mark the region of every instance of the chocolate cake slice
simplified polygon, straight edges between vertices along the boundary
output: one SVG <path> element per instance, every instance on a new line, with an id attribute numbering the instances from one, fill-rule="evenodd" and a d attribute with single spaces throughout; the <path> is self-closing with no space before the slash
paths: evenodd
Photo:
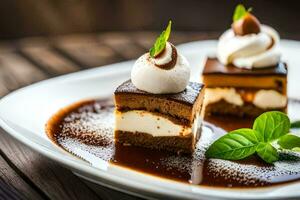
<path id="1" fill-rule="evenodd" d="M 287 103 L 287 65 L 281 61 L 280 37 L 277 31 L 268 25 L 263 24 L 249 11 L 252 9 L 247 9 L 240 3 L 236 8 L 233 15 L 233 21 L 230 29 L 226 30 L 219 38 L 216 51 L 216 58 L 207 58 L 202 76 L 203 81 L 207 88 L 205 100 L 206 110 L 207 114 L 228 114 L 238 116 L 245 116 L 256 117 L 262 113 L 271 110 L 286 111 Z"/>
<path id="2" fill-rule="evenodd" d="M 232 65 L 233 64 L 225 65 L 221 64 L 217 58 L 207 58 L 202 76 L 202 80 L 206 87 L 206 95 L 205 99 L 206 113 L 211 114 L 228 114 L 238 116 L 246 116 L 255 117 L 266 111 L 273 110 L 277 110 L 285 112 L 287 107 L 287 68 L 285 63 L 280 62 L 275 66 L 271 66 L 266 68 L 256 69 L 250 69 L 238 68 Z"/>
<path id="3" fill-rule="evenodd" d="M 130 80 L 128 80 L 118 87 L 115 92 L 115 103 L 116 107 L 115 114 L 115 141 L 125 145 L 134 145 L 148 148 L 164 150 L 179 153 L 191 153 L 195 150 L 195 145 L 200 136 L 202 119 L 200 115 L 201 111 L 204 93 L 204 85 L 199 83 L 190 82 L 183 92 L 172 94 L 153 94 L 137 89 Z"/>

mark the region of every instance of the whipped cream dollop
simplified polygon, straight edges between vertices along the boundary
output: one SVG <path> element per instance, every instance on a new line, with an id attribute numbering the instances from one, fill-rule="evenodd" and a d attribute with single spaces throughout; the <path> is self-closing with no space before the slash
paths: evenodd
<path id="1" fill-rule="evenodd" d="M 149 53 L 146 53 L 139 58 L 135 63 L 132 69 L 131 74 L 131 80 L 134 85 L 139 89 L 150 93 L 157 94 L 161 94 L 178 93 L 184 90 L 188 84 L 190 77 L 190 67 L 188 61 L 181 54 L 177 53 L 176 49 L 171 43 L 167 42 L 164 50 L 161 54 L 154 58 L 151 57 Z"/>
<path id="2" fill-rule="evenodd" d="M 237 67 L 250 69 L 255 68 L 261 68 L 273 66 L 277 64 L 280 60 L 281 54 L 279 50 L 279 46 L 280 38 L 278 33 L 274 29 L 270 27 L 265 25 L 261 25 L 261 32 L 257 34 L 249 34 L 243 36 L 235 35 L 232 29 L 225 31 L 221 36 L 219 40 L 217 52 L 217 56 L 220 62 L 225 65 L 232 64 Z"/>

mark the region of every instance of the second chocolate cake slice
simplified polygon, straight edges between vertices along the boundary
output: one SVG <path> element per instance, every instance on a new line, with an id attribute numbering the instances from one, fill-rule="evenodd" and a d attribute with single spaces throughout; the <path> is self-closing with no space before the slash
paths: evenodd
<path id="1" fill-rule="evenodd" d="M 207 114 L 226 115 L 232 115 L 242 117 L 246 116 L 255 117 L 267 111 L 274 110 L 286 112 L 287 104 L 287 65 L 281 60 L 280 39 L 278 32 L 271 27 L 260 23 L 250 10 L 246 9 L 243 5 L 239 4 L 236 8 L 233 17 L 233 22 L 230 29 L 226 30 L 220 37 L 218 43 L 216 51 L 216 58 L 211 57 L 207 58 L 202 76 L 203 83 L 206 85 L 205 105 Z"/>
<path id="2" fill-rule="evenodd" d="M 202 80 L 206 86 L 206 94 L 205 98 L 206 114 L 226 114 L 243 117 L 242 116 L 258 117 L 261 113 L 272 110 L 276 110 L 286 112 L 287 104 L 287 71 L 286 66 L 282 61 L 275 66 L 267 68 L 249 70 L 235 67 L 232 65 L 223 65 L 215 58 L 207 58 L 202 76 Z"/>

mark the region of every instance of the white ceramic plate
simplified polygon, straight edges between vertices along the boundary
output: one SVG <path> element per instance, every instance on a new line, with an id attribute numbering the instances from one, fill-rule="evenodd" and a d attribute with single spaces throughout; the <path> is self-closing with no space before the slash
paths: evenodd
<path id="1" fill-rule="evenodd" d="M 214 188 L 199 186 L 195 186 L 159 178 L 112 165 L 91 156 L 90 163 L 71 155 L 55 145 L 47 138 L 44 129 L 45 124 L 50 117 L 61 108 L 79 100 L 96 97 L 98 98 L 110 97 L 117 85 L 118 85 L 130 77 L 130 71 L 133 61 L 129 61 L 75 73 L 40 82 L 14 92 L 1 99 L 0 104 L 0 125 L 10 134 L 23 143 L 47 157 L 67 167 L 80 176 L 96 183 L 121 191 L 140 196 L 151 198 L 159 198 L 163 197 L 183 199 L 265 199 L 300 198 L 300 182 L 271 187 L 256 189 L 230 189 Z M 290 41 L 283 41 L 282 43 L 284 58 L 290 66 L 289 83 L 289 96 L 293 98 L 300 98 L 299 81 L 298 82 L 300 63 L 298 58 L 300 51 L 300 42 Z M 202 66 L 203 59 L 207 53 L 211 53 L 215 49 L 216 41 L 202 41 L 181 45 L 178 50 L 185 55 L 191 63 L 193 75 L 192 80 L 198 80 Z"/>

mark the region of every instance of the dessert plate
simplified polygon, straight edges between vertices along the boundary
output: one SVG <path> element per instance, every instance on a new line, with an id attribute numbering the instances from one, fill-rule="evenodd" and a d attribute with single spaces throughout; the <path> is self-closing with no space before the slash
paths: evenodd
<path id="1" fill-rule="evenodd" d="M 52 142 L 45 134 L 45 124 L 49 118 L 61 108 L 80 100 L 94 98 L 106 98 L 111 97 L 115 88 L 124 81 L 130 77 L 130 71 L 134 61 L 129 61 L 101 67 L 71 74 L 40 82 L 18 90 L 4 97 L 0 101 L 0 125 L 10 134 L 18 140 L 40 153 L 72 170 L 76 174 L 81 177 L 104 186 L 138 196 L 150 198 L 203 199 L 267 199 L 300 198 L 300 182 L 256 189 L 231 189 L 196 186 L 177 182 L 148 175 L 125 168 L 109 164 L 91 155 L 87 152 L 78 152 L 89 158 L 88 162 L 80 159 L 63 150 Z M 190 61 L 192 69 L 192 80 L 198 82 L 205 55 L 213 53 L 216 46 L 216 41 L 201 41 L 182 45 L 178 48 L 187 58 Z M 297 77 L 300 73 L 300 60 L 297 60 L 297 53 L 300 49 L 300 42 L 282 40 L 282 47 L 284 60 L 288 61 L 289 67 L 289 97 L 295 99 L 300 99 L 299 85 L 297 82 Z M 291 116 L 297 117 L 297 112 Z"/>

